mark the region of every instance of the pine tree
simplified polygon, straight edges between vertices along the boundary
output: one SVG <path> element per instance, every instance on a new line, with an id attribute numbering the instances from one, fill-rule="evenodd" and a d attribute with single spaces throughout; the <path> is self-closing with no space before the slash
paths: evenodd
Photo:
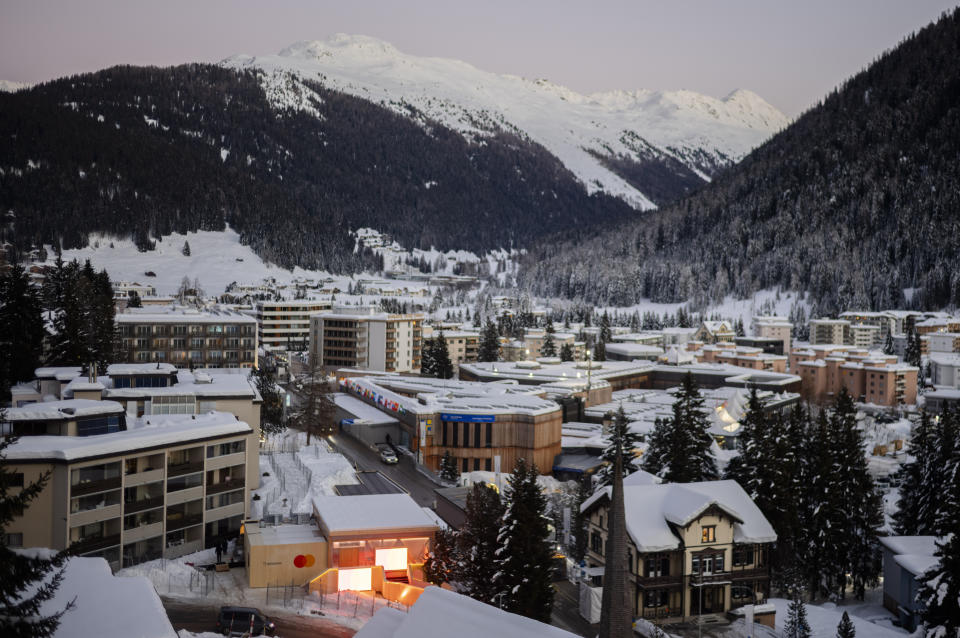
<path id="1" fill-rule="evenodd" d="M 907 342 L 904 359 L 909 365 L 913 366 L 920 367 L 922 362 L 922 355 L 920 339 L 915 327 L 911 325 L 907 337 Z"/>
<path id="2" fill-rule="evenodd" d="M 188 241 L 185 241 L 181 250 L 182 254 L 187 257 L 191 256 L 191 249 Z"/>
<path id="3" fill-rule="evenodd" d="M 427 338 L 422 341 L 421 356 L 421 364 L 420 375 L 426 377 L 437 377 L 437 369 L 435 357 L 435 340 L 432 338 Z"/>
<path id="4" fill-rule="evenodd" d="M 935 555 L 939 561 L 921 577 L 917 599 L 924 604 L 925 608 L 920 614 L 925 627 L 925 638 L 960 637 L 960 462 L 951 465 L 946 493 L 944 512 L 947 513 L 942 523 L 943 539 L 937 542 Z M 956 455 L 960 461 L 960 451 Z"/>
<path id="5" fill-rule="evenodd" d="M 460 478 L 460 474 L 455 462 L 449 450 L 446 450 L 441 458 L 440 467 L 440 475 L 441 479 L 451 482 L 455 482 Z"/>
<path id="6" fill-rule="evenodd" d="M 883 353 L 889 356 L 894 354 L 895 350 L 894 351 L 893 336 L 892 331 L 888 331 L 886 335 L 885 341 L 883 349 Z"/>
<path id="7" fill-rule="evenodd" d="M 128 294 L 127 308 L 142 308 L 142 300 L 138 292 L 134 290 L 130 290 Z"/>
<path id="8" fill-rule="evenodd" d="M 936 536 L 945 536 L 952 532 L 950 522 L 954 514 L 953 510 L 960 501 L 957 482 L 953 480 L 960 472 L 960 409 L 948 407 L 941 412 L 936 433 L 936 446 L 932 461 L 927 468 L 925 481 L 930 498 L 925 508 L 932 512 L 933 524 L 930 533 Z"/>
<path id="9" fill-rule="evenodd" d="M 593 361 L 606 361 L 606 345 L 604 341 L 598 340 L 594 346 L 593 353 Z"/>
<path id="10" fill-rule="evenodd" d="M 564 343 L 561 348 L 559 354 L 561 361 L 568 362 L 574 360 L 574 351 L 572 345 L 568 343 Z"/>
<path id="11" fill-rule="evenodd" d="M 627 416 L 621 404 L 614 416 L 613 422 L 610 427 L 609 442 L 602 454 L 604 465 L 596 475 L 600 486 L 611 485 L 613 481 L 615 461 L 619 450 L 623 450 L 623 458 L 621 464 L 623 477 L 625 477 L 639 470 L 638 460 L 633 451 L 638 448 L 641 442 L 641 436 L 629 429 Z"/>
<path id="12" fill-rule="evenodd" d="M 835 465 L 831 447 L 833 443 L 826 412 L 822 411 L 817 416 L 816 424 L 809 429 L 809 435 L 804 447 L 804 456 L 806 468 L 803 479 L 803 490 L 801 494 L 801 519 L 805 522 L 801 529 L 799 567 L 803 572 L 812 592 L 827 593 L 834 590 L 827 585 L 827 570 L 836 570 L 837 557 L 841 556 L 836 536 L 831 530 L 844 518 L 838 508 L 834 494 Z"/>
<path id="13" fill-rule="evenodd" d="M 837 628 L 837 638 L 855 638 L 856 633 L 855 628 L 846 611 L 844 611 L 840 622 Z"/>
<path id="14" fill-rule="evenodd" d="M 457 534 L 453 531 L 446 528 L 439 528 L 434 535 L 434 539 L 429 549 L 429 554 L 423 565 L 424 580 L 437 586 L 457 580 L 458 569 L 457 540 Z"/>
<path id="15" fill-rule="evenodd" d="M 572 527 L 573 541 L 569 549 L 570 554 L 573 559 L 579 563 L 585 556 L 588 543 L 588 519 L 579 511 L 583 504 L 589 497 L 591 493 L 588 487 L 589 479 L 579 481 L 576 502 L 576 507 L 573 513 L 573 520 Z"/>
<path id="16" fill-rule="evenodd" d="M 275 434 L 283 432 L 286 428 L 282 399 L 276 384 L 276 368 L 261 358 L 259 367 L 253 370 L 252 374 L 258 393 L 262 396 L 261 413 L 261 431 L 266 434 Z"/>
<path id="17" fill-rule="evenodd" d="M 794 594 L 788 608 L 788 617 L 782 634 L 783 638 L 810 638 L 812 634 L 811 629 L 807 620 L 805 605 L 799 592 Z"/>
<path id="18" fill-rule="evenodd" d="M 458 556 L 457 579 L 461 592 L 475 599 L 491 604 L 496 604 L 496 595 L 500 591 L 495 579 L 499 561 L 498 557 L 500 524 L 505 510 L 498 492 L 489 486 L 482 484 L 475 484 L 467 497 L 464 523 L 457 539 Z"/>
<path id="19" fill-rule="evenodd" d="M 898 511 L 893 515 L 895 532 L 900 535 L 929 535 L 933 533 L 937 515 L 936 506 L 942 486 L 939 479 L 942 475 L 941 468 L 932 468 L 931 464 L 936 463 L 938 450 L 937 431 L 927 411 L 922 409 L 919 422 L 914 426 L 909 445 L 909 451 L 913 460 L 901 466 L 899 472 L 901 483 L 899 491 Z"/>
<path id="20" fill-rule="evenodd" d="M 553 325 L 552 320 L 548 319 L 547 322 L 544 339 L 540 349 L 540 355 L 544 357 L 553 357 L 557 356 L 557 352 L 554 340 L 554 335 L 555 331 Z"/>
<path id="21" fill-rule="evenodd" d="M 431 354 L 433 361 L 435 376 L 441 379 L 449 379 L 453 377 L 454 372 L 453 365 L 450 358 L 447 344 L 442 331 L 433 340 Z"/>
<path id="22" fill-rule="evenodd" d="M 705 412 L 703 399 L 698 390 L 692 376 L 688 373 L 675 397 L 671 419 L 657 419 L 647 452 L 643 455 L 643 469 L 659 476 L 668 482 L 683 483 L 716 480 L 719 476 L 712 450 L 713 440 L 708 431 L 710 425 Z"/>
<path id="23" fill-rule="evenodd" d="M 39 367 L 45 333 L 41 312 L 42 308 L 39 292 L 30 283 L 25 268 L 15 263 L 9 270 L 0 276 L 0 360 L 0 404 L 9 399 L 8 391 L 10 386 L 18 382 L 32 380 L 35 369 Z"/>
<path id="24" fill-rule="evenodd" d="M 12 489 L 20 484 L 14 482 L 14 474 L 5 463 L 5 450 L 16 442 L 17 436 L 4 435 L 0 440 L 0 635 L 16 637 L 45 638 L 53 635 L 59 626 L 62 615 L 74 606 L 73 602 L 68 603 L 63 610 L 44 616 L 40 615 L 41 606 L 54 597 L 63 577 L 63 566 L 67 556 L 64 552 L 48 557 L 44 554 L 30 555 L 16 552 L 7 545 L 6 527 L 16 518 L 41 494 L 50 478 L 49 472 L 43 474 L 34 482 Z M 0 410 L 0 423 L 5 416 Z"/>
<path id="25" fill-rule="evenodd" d="M 549 622 L 555 592 L 552 586 L 552 545 L 548 539 L 548 529 L 545 515 L 546 499 L 537 483 L 538 471 L 535 465 L 529 465 L 520 457 L 508 481 L 507 493 L 508 505 L 503 516 L 498 536 L 498 571 L 494 578 L 494 582 L 503 598 L 503 609 L 544 622 Z"/>

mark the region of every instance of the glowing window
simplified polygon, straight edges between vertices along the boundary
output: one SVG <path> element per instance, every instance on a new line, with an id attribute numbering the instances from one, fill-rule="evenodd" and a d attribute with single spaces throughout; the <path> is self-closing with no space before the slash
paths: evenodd
<path id="1" fill-rule="evenodd" d="M 342 569 L 338 571 L 338 590 L 367 591 L 372 590 L 372 579 L 371 568 L 368 567 L 364 568 Z"/>
<path id="2" fill-rule="evenodd" d="M 407 558 L 407 547 L 398 548 L 376 549 L 375 554 L 375 565 L 381 565 L 386 570 L 406 570 L 408 565 Z"/>

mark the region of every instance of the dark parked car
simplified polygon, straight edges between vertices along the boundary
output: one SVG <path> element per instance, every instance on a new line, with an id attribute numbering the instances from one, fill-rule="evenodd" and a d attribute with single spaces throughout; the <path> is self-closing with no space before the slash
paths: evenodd
<path id="1" fill-rule="evenodd" d="M 216 630 L 226 636 L 233 636 L 237 637 L 246 635 L 255 636 L 265 635 L 270 636 L 274 635 L 275 625 L 256 608 L 244 607 L 225 606 L 220 609 Z"/>

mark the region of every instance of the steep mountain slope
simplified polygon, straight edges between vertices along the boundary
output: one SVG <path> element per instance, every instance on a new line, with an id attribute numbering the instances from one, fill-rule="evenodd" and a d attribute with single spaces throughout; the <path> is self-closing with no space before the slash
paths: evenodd
<path id="1" fill-rule="evenodd" d="M 272 56 L 238 55 L 222 62 L 229 68 L 265 70 L 264 81 L 276 104 L 285 106 L 286 88 L 305 79 L 379 103 L 407 116 L 430 118 L 469 136 L 476 134 L 491 135 L 505 130 L 537 142 L 556 156 L 593 192 L 600 190 L 623 198 L 639 209 L 649 209 L 690 192 L 787 124 L 788 118 L 755 94 L 741 89 L 720 100 L 688 91 L 620 91 L 586 96 L 544 80 L 532 81 L 515 76 L 492 74 L 457 60 L 419 57 L 402 53 L 388 43 L 373 38 L 338 34 L 324 41 L 300 42 Z"/>
<path id="2" fill-rule="evenodd" d="M 838 309 L 891 307 L 905 303 L 904 288 L 916 307 L 960 306 L 960 13 L 959 9 L 911 37 L 841 87 L 702 191 L 672 206 L 579 243 L 548 242 L 532 253 L 521 278 L 536 293 L 581 298 L 598 303 L 630 304 L 641 298 L 702 303 L 733 293 L 742 297 L 760 289 L 778 286 L 811 293 L 817 314 Z"/>
<path id="3" fill-rule="evenodd" d="M 99 231 L 133 238 L 146 250 L 157 238 L 175 231 L 222 230 L 228 224 L 262 257 L 280 266 L 350 272 L 376 263 L 371 254 L 356 253 L 348 230 L 368 226 L 390 234 L 408 248 L 467 249 L 481 254 L 489 249 L 522 247 L 559 228 L 578 233 L 603 219 L 617 224 L 637 214 L 623 201 L 601 193 L 590 196 L 573 174 L 541 146 L 507 131 L 467 137 L 421 116 L 415 121 L 366 100 L 329 90 L 311 81 L 271 86 L 269 96 L 258 71 L 238 71 L 208 64 L 165 68 L 120 67 L 59 80 L 13 93 L 0 93 L 0 139 L 11 141 L 0 145 L 0 208 L 5 216 L 0 239 L 24 248 L 43 242 L 70 248 L 86 246 L 88 233 Z"/>

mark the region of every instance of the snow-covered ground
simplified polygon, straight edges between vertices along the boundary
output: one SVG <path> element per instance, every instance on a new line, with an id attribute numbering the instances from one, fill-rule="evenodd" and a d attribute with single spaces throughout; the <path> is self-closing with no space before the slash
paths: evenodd
<path id="1" fill-rule="evenodd" d="M 880 603 L 883 593 L 879 590 L 871 590 L 864 601 L 847 601 L 841 607 L 828 602 L 821 605 L 806 604 L 807 618 L 812 631 L 811 638 L 835 638 L 838 625 L 841 620 L 843 612 L 847 611 L 855 627 L 856 635 L 871 638 L 903 638 L 909 634 L 905 630 L 892 626 L 892 615 L 884 609 Z M 785 599 L 773 598 L 767 602 L 776 605 L 776 628 L 782 632 L 787 620 L 790 601 Z"/>
<path id="2" fill-rule="evenodd" d="M 542 79 L 534 80 L 485 72 L 461 61 L 405 55 L 387 42 L 364 36 L 337 34 L 323 41 L 298 42 L 276 55 L 260 56 L 238 55 L 222 62 L 230 68 L 258 68 L 265 71 L 263 82 L 268 95 L 277 109 L 295 109 L 317 114 L 308 97 L 319 98 L 297 78 L 309 78 L 331 88 L 375 102 L 410 117 L 409 104 L 426 116 L 468 136 L 489 134 L 495 129 L 509 130 L 530 138 L 554 153 L 583 183 L 591 193 L 599 189 L 623 198 L 641 210 L 655 207 L 649 198 L 603 165 L 592 153 L 623 155 L 637 159 L 673 157 L 706 178 L 700 168 L 737 160 L 787 124 L 789 119 L 753 92 L 738 89 L 721 100 L 689 91 L 621 91 L 584 95 Z"/>

